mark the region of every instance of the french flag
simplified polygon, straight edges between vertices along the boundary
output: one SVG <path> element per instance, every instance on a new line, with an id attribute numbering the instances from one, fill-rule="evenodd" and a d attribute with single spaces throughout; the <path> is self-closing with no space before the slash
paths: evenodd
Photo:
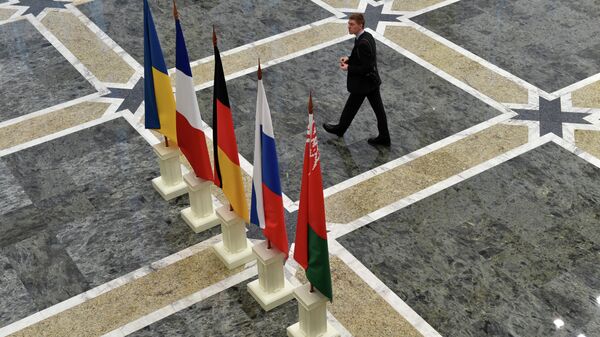
<path id="1" fill-rule="evenodd" d="M 258 74 L 258 87 L 255 130 L 254 165 L 253 170 L 252 193 L 250 217 L 250 222 L 262 228 L 266 239 L 287 257 L 289 248 L 285 223 L 283 203 L 274 135 L 269 108 L 262 81 L 262 71 L 259 63 Z"/>
<path id="2" fill-rule="evenodd" d="M 194 87 L 188 55 L 183 34 L 179 20 L 176 8 L 174 8 L 176 23 L 176 116 L 177 142 L 181 151 L 185 156 L 191 165 L 196 176 L 204 180 L 213 181 L 213 174 L 206 143 L 205 135 L 202 129 L 203 125 Z"/>

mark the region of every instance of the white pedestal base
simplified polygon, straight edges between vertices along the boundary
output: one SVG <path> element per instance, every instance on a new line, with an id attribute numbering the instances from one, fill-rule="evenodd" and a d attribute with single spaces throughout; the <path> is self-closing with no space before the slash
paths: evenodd
<path id="1" fill-rule="evenodd" d="M 225 264 L 228 269 L 234 269 L 251 261 L 255 258 L 252 253 L 252 243 L 246 239 L 247 246 L 244 250 L 234 253 L 229 252 L 225 247 L 224 242 L 220 242 L 213 246 L 217 255 L 221 261 Z"/>
<path id="2" fill-rule="evenodd" d="M 287 336 L 292 337 L 307 337 L 310 336 L 306 334 L 301 330 L 300 326 L 300 323 L 299 322 L 287 328 Z M 327 328 L 326 332 L 320 335 L 317 336 L 319 337 L 340 337 L 340 334 L 336 331 L 334 327 L 327 323 Z"/>
<path id="3" fill-rule="evenodd" d="M 184 194 L 187 192 L 185 184 L 182 179 L 181 169 L 179 159 L 179 148 L 173 145 L 166 147 L 164 143 L 161 143 L 153 146 L 154 151 L 159 159 L 160 170 L 161 176 L 153 179 L 152 184 L 153 186 L 165 200 L 169 200 Z"/>
<path id="4" fill-rule="evenodd" d="M 253 260 L 254 256 L 252 252 L 252 243 L 246 237 L 246 230 L 245 221 L 229 209 L 229 206 L 224 206 L 216 210 L 221 222 L 223 241 L 213 246 L 218 256 L 227 267 L 228 269 L 232 269 L 242 265 Z"/>
<path id="5" fill-rule="evenodd" d="M 190 202 L 190 206 L 180 212 L 184 220 L 192 229 L 196 233 L 202 232 L 219 224 L 220 220 L 214 212 L 210 187 L 214 183 L 211 181 L 207 181 L 197 178 L 192 171 L 184 176 L 184 180 L 188 190 Z"/>
<path id="6" fill-rule="evenodd" d="M 328 299 L 317 290 L 310 292 L 310 284 L 306 284 L 295 288 L 294 294 L 298 302 L 299 316 L 299 322 L 287 328 L 287 333 L 289 337 L 338 337 L 341 335 L 327 322 L 326 311 L 326 304 Z"/>
<path id="7" fill-rule="evenodd" d="M 249 292 L 266 312 L 292 299 L 294 287 L 284 278 L 283 266 L 285 255 L 274 247 L 268 250 L 268 243 L 265 241 L 254 246 L 253 251 L 257 259 L 257 264 L 259 279 L 252 282 L 247 285 Z"/>

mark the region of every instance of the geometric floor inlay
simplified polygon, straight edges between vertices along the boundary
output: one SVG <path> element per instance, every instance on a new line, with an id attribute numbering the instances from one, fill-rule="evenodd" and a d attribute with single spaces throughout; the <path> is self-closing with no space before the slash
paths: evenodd
<path id="1" fill-rule="evenodd" d="M 340 242 L 369 269 L 439 332 L 444 336 L 575 336 L 583 331 L 589 337 L 600 331 L 597 297 L 600 293 L 600 233 L 598 229 L 600 190 L 600 170 L 554 144 L 547 144 L 409 206 L 340 238 Z M 561 318 L 566 326 L 558 333 L 552 321 Z"/>
<path id="2" fill-rule="evenodd" d="M 596 19 L 600 14 L 600 7 L 595 0 L 563 1 L 546 0 L 532 1 L 527 0 L 505 1 L 482 0 L 463 0 L 410 19 L 488 61 L 547 92 L 553 92 L 600 72 L 600 50 L 596 41 L 597 37 L 600 32 L 600 25 Z"/>
<path id="3" fill-rule="evenodd" d="M 282 0 L 176 1 L 190 59 L 194 85 L 211 150 L 214 64 L 211 26 L 216 28 L 235 128 L 246 198 L 250 199 L 256 111 L 257 63 L 260 59 L 275 134 L 288 240 L 294 243 L 306 136 L 308 92 L 312 92 L 319 144 L 334 300 L 327 307 L 328 322 L 346 337 L 587 337 L 600 336 L 600 47 L 600 6 L 596 0 L 567 1 L 543 0 Z M 222 239 L 219 226 L 195 235 L 180 215 L 191 204 L 187 194 L 167 202 L 153 189 L 151 180 L 160 174 L 158 159 L 151 146 L 162 140 L 158 133 L 144 130 L 143 0 L 0 0 L 0 336 L 139 336 L 285 336 L 286 327 L 299 320 L 296 300 L 265 313 L 245 289 L 258 272 L 254 263 L 228 271 L 210 247 Z M 347 99 L 347 73 L 339 69 L 339 58 L 350 54 L 354 36 L 347 34 L 348 15 L 364 11 L 367 31 L 375 37 L 382 96 L 391 135 L 391 147 L 372 146 L 366 141 L 377 133 L 375 115 L 366 100 L 342 139 L 323 131 L 322 123 L 337 122 Z M 175 68 L 175 24 L 172 1 L 148 0 L 168 70 Z M 286 260 L 285 275 L 293 285 L 306 282 L 301 268 L 291 258 Z M 265 239 L 260 227 L 249 224 L 246 235 L 253 243 Z M 227 202 L 222 192 L 212 186 L 215 207 Z M 181 156 L 185 174 L 190 164 Z"/>

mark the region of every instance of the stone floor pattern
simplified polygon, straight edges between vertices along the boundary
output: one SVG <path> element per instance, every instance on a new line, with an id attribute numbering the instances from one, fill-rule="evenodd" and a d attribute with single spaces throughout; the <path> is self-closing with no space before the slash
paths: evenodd
<path id="1" fill-rule="evenodd" d="M 309 91 L 313 91 L 321 155 L 334 299 L 328 306 L 328 321 L 345 336 L 554 337 L 600 337 L 600 47 L 599 1 L 516 0 L 510 1 L 476 0 L 177 0 L 188 49 L 197 96 L 204 122 L 212 124 L 212 85 L 214 62 L 211 35 L 213 24 L 218 33 L 248 197 L 252 169 L 257 59 L 261 59 L 277 144 L 289 240 L 293 242 L 297 215 Z M 246 290 L 246 284 L 258 277 L 255 262 L 227 271 L 210 248 L 221 239 L 219 227 L 194 235 L 179 214 L 189 203 L 187 195 L 165 202 L 150 185 L 160 170 L 151 146 L 161 141 L 156 133 L 144 129 L 142 0 L 0 0 L 0 336 L 285 336 L 285 329 L 299 320 L 296 300 L 265 313 Z M 382 95 L 393 139 L 391 148 L 372 147 L 366 140 L 377 132 L 373 112 L 366 102 L 343 139 L 327 134 L 319 125 L 337 119 L 347 98 L 345 74 L 336 67 L 338 58 L 350 52 L 353 42 L 346 28 L 348 14 L 362 11 L 377 44 Z M 175 28 L 170 0 L 149 0 L 170 75 L 175 64 Z M 295 286 L 305 282 L 302 270 L 290 258 L 285 267 L 286 276 Z M 248 237 L 255 242 L 264 238 L 258 229 L 249 226 Z M 215 206 L 226 202 L 220 191 L 213 189 Z M 213 134 L 207 125 L 207 143 Z"/>

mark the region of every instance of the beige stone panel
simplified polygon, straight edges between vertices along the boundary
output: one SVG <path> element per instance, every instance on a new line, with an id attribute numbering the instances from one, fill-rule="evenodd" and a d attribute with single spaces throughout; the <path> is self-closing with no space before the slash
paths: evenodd
<path id="1" fill-rule="evenodd" d="M 48 135 L 94 120 L 102 116 L 108 108 L 110 104 L 97 102 L 84 102 L 69 107 L 54 111 L 13 124 L 0 128 L 0 150 L 8 148 Z"/>
<path id="2" fill-rule="evenodd" d="M 385 36 L 398 45 L 470 86 L 493 99 L 500 102 L 507 103 L 528 103 L 528 90 L 515 82 L 485 67 L 471 59 L 420 32 L 412 27 L 392 26 L 388 26 L 385 31 Z"/>
<path id="3" fill-rule="evenodd" d="M 260 57 L 262 64 L 317 45 L 347 35 L 346 23 L 327 23 L 262 44 L 228 55 L 222 55 L 222 61 L 225 75 L 232 74 L 249 68 L 256 67 L 258 58 Z M 214 60 L 191 67 L 195 85 L 206 83 L 214 79 Z M 174 84 L 175 78 L 173 73 L 171 80 Z"/>
<path id="4" fill-rule="evenodd" d="M 330 5 L 335 8 L 358 8 L 359 4 L 360 4 L 360 0 L 324 0 L 322 1 Z"/>
<path id="5" fill-rule="evenodd" d="M 17 13 L 17 9 L 4 8 L 0 8 L 0 21 L 2 21 L 6 20 L 12 16 L 16 11 Z"/>
<path id="6" fill-rule="evenodd" d="M 576 146 L 585 151 L 593 155 L 598 158 L 600 158 L 600 131 L 586 130 L 575 130 L 575 140 Z"/>
<path id="7" fill-rule="evenodd" d="M 82 337 L 102 335 L 141 317 L 242 271 L 242 267 L 229 271 L 214 254 L 212 249 L 207 249 L 164 268 L 133 281 L 49 318 L 16 333 L 10 336 L 75 336 Z"/>
<path id="8" fill-rule="evenodd" d="M 42 22 L 66 47 L 70 51 L 102 82 L 118 83 L 126 83 L 134 73 L 134 69 L 127 64 L 119 55 L 108 46 L 75 16 L 72 13 L 63 11 L 51 11 L 43 18 Z"/>
<path id="9" fill-rule="evenodd" d="M 327 221 L 337 223 L 347 223 L 359 218 L 408 196 L 442 181 L 524 144 L 528 141 L 528 128 L 524 126 L 508 125 L 499 124 L 469 136 L 456 142 L 373 177 L 358 184 L 327 197 L 325 201 Z"/>
<path id="10" fill-rule="evenodd" d="M 333 303 L 328 304 L 328 309 L 335 318 L 355 337 L 369 337 L 373 336 L 384 337 L 422 337 L 420 333 L 387 302 L 341 260 L 337 257 L 330 255 L 330 265 L 332 277 L 333 295 Z M 300 269 L 296 274 L 297 278 L 303 283 L 307 282 L 304 270 Z"/>
<path id="11" fill-rule="evenodd" d="M 442 2 L 445 0 L 394 0 L 391 8 L 395 11 L 417 11 Z"/>
<path id="12" fill-rule="evenodd" d="M 586 86 L 573 92 L 572 93 L 572 98 L 573 106 L 583 108 L 600 108 L 600 81 L 597 81 Z"/>

